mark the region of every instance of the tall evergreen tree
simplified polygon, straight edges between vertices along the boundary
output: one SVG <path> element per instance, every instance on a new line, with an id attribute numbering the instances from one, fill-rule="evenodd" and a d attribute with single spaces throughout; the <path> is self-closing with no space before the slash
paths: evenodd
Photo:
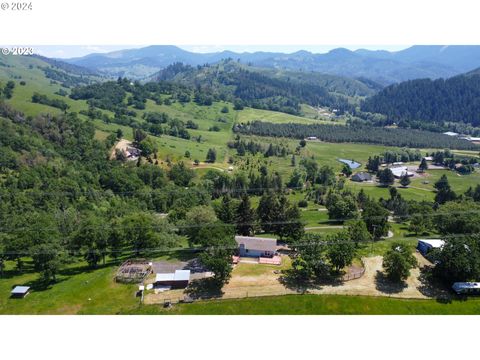
<path id="1" fill-rule="evenodd" d="M 243 195 L 239 205 L 236 212 L 236 228 L 239 235 L 249 236 L 254 234 L 256 217 L 255 216 L 255 211 L 252 209 L 250 199 L 247 195 Z"/>

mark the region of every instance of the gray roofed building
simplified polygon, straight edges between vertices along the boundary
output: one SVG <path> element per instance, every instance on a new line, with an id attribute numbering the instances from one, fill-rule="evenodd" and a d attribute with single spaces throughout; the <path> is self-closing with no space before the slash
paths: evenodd
<path id="1" fill-rule="evenodd" d="M 259 257 L 270 257 L 275 255 L 277 248 L 277 240 L 273 238 L 250 237 L 246 236 L 235 236 L 235 240 L 239 246 L 239 250 L 240 256 Z"/>
<path id="2" fill-rule="evenodd" d="M 364 172 L 360 172 L 355 174 L 351 177 L 352 182 L 353 181 L 361 182 L 366 181 L 370 181 L 372 180 L 372 176 L 368 173 Z"/>

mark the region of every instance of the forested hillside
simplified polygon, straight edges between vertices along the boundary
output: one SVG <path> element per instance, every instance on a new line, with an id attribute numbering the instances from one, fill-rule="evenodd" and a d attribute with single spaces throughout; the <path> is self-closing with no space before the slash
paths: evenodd
<path id="1" fill-rule="evenodd" d="M 419 121 L 441 124 L 445 122 L 463 122 L 476 126 L 480 126 L 480 75 L 474 75 L 468 76 L 457 76 L 452 78 L 435 80 L 425 79 L 413 80 L 390 86 L 364 101 L 361 106 L 362 111 L 385 114 L 389 120 L 404 123 Z"/>
<path id="2" fill-rule="evenodd" d="M 238 103 L 238 107 L 245 106 L 276 111 L 280 111 L 292 114 L 300 114 L 300 104 L 304 103 L 314 106 L 323 106 L 337 109 L 341 112 L 353 110 L 353 97 L 373 95 L 378 88 L 378 84 L 316 73 L 306 73 L 256 68 L 240 64 L 232 60 L 227 60 L 217 64 L 194 67 L 177 63 L 170 66 L 156 74 L 152 79 L 159 80 L 167 80 L 201 89 L 210 92 L 217 97 Z"/>

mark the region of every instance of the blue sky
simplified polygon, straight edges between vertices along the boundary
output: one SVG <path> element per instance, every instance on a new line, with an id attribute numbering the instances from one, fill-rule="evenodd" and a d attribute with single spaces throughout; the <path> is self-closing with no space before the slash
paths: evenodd
<path id="1" fill-rule="evenodd" d="M 259 51 L 278 52 L 291 53 L 300 50 L 306 50 L 315 53 L 325 53 L 334 48 L 343 47 L 353 50 L 363 48 L 374 50 L 383 49 L 381 50 L 397 51 L 408 47 L 410 45 L 179 45 L 179 47 L 189 51 L 206 53 L 227 50 L 238 52 L 252 52 Z M 103 53 L 132 48 L 138 48 L 149 45 L 68 45 L 64 46 L 60 45 L 45 45 L 39 46 L 33 46 L 36 53 L 49 57 L 62 58 L 80 57 L 92 53 Z"/>

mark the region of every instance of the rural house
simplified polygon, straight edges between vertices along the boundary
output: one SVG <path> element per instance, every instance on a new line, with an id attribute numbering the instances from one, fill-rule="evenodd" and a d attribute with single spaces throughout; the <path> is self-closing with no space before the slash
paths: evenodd
<path id="1" fill-rule="evenodd" d="M 351 177 L 352 182 L 353 181 L 360 182 L 368 181 L 370 181 L 372 180 L 372 176 L 368 173 L 364 172 L 360 172 L 355 174 Z"/>
<path id="2" fill-rule="evenodd" d="M 235 236 L 235 240 L 237 243 L 239 251 L 239 255 L 242 257 L 272 257 L 276 254 L 277 246 L 277 240 L 273 238 L 247 237 L 248 236 Z"/>

